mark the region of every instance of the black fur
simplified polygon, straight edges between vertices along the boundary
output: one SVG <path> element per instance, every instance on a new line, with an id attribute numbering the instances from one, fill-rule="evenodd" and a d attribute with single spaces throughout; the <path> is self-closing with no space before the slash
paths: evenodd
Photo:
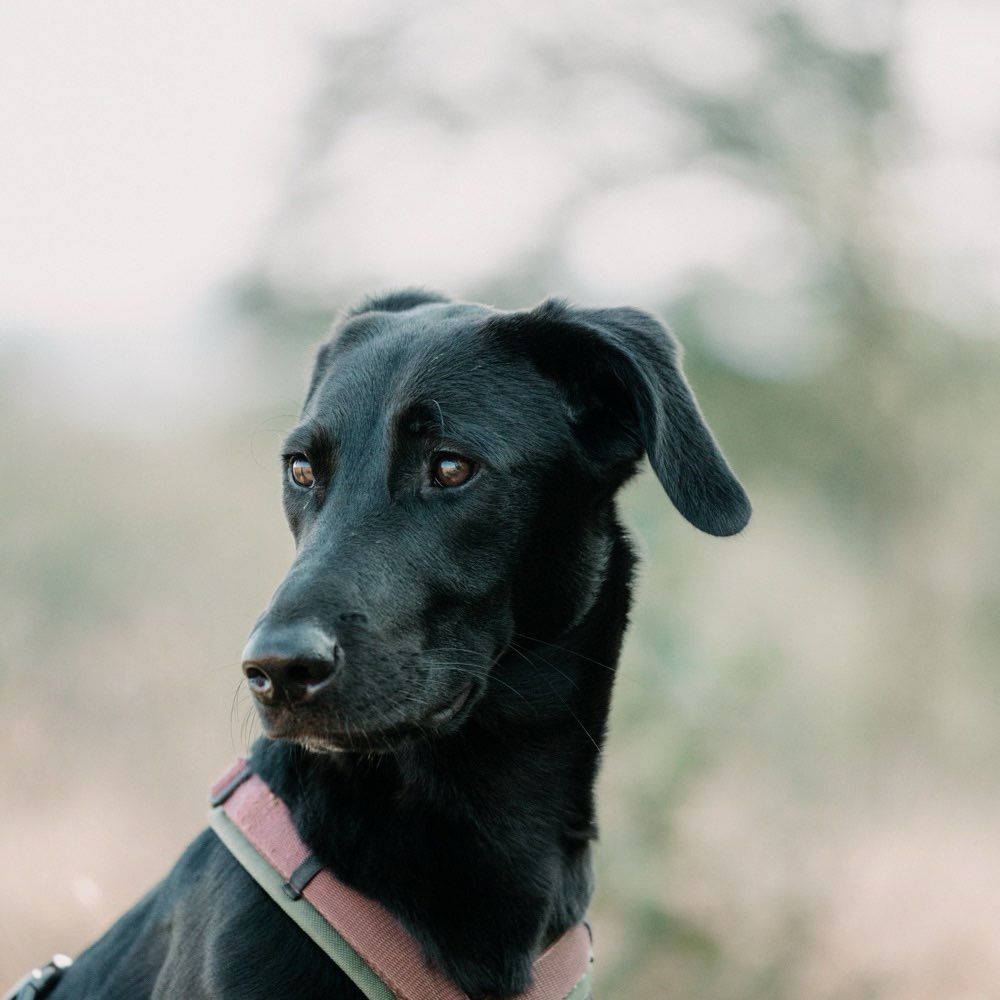
<path id="1" fill-rule="evenodd" d="M 679 512 L 701 529 L 721 536 L 739 531 L 750 515 L 748 500 L 711 438 L 679 369 L 676 345 L 656 319 L 631 309 L 580 310 L 552 301 L 532 311 L 504 313 L 416 290 L 367 300 L 349 314 L 319 354 L 299 426 L 289 435 L 284 462 L 285 511 L 298 545 L 294 563 L 251 636 L 245 663 L 267 736 L 252 749 L 253 765 L 290 808 L 303 839 L 343 880 L 382 902 L 412 930 L 427 954 L 472 995 L 508 996 L 526 988 L 537 952 L 585 915 L 592 889 L 590 845 L 595 833 L 593 792 L 619 650 L 629 610 L 633 555 L 616 517 L 614 495 L 645 453 Z M 341 972 L 268 900 L 209 831 L 195 841 L 165 880 L 77 960 L 54 996 L 133 1000 L 146 997 L 332 1000 L 360 995 Z M 435 483 L 432 465 L 440 453 L 465 456 L 479 471 L 462 486 Z M 289 475 L 290 462 L 309 460 L 315 484 L 306 489 Z"/>

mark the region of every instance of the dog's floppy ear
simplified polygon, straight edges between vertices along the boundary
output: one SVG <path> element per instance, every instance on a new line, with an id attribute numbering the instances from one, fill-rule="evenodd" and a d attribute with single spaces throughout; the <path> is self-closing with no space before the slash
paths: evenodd
<path id="1" fill-rule="evenodd" d="M 601 447 L 644 449 L 657 476 L 678 511 L 700 530 L 719 537 L 735 534 L 747 524 L 751 513 L 750 501 L 714 441 L 681 370 L 679 346 L 665 327 L 650 314 L 630 308 L 576 309 L 556 301 L 548 301 L 529 314 L 520 314 L 523 343 L 542 371 L 559 382 L 565 372 L 572 381 L 571 405 L 590 409 L 588 436 L 595 440 L 595 411 L 606 436 Z"/>

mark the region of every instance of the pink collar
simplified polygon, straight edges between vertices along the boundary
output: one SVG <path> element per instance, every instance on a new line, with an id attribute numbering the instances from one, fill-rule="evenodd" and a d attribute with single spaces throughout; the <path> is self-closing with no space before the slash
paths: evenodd
<path id="1" fill-rule="evenodd" d="M 309 920 L 300 919 L 303 906 L 315 910 L 399 1000 L 469 1000 L 463 991 L 425 958 L 416 940 L 385 908 L 339 881 L 312 856 L 299 837 L 286 807 L 241 758 L 211 787 L 212 824 L 231 851 L 263 886 L 259 860 L 280 876 L 281 893 L 270 890 L 272 897 L 309 933 Z M 562 1000 L 571 996 L 588 995 L 585 984 L 592 962 L 589 927 L 582 923 L 570 929 L 538 957 L 533 966 L 533 986 L 513 1000 Z M 341 967 L 348 971 L 336 952 L 311 934 Z M 240 840 L 248 842 L 259 857 L 248 856 Z"/>

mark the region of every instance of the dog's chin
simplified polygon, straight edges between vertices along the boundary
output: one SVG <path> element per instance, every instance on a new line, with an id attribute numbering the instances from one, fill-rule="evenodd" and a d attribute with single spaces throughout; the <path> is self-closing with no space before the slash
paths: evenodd
<path id="1" fill-rule="evenodd" d="M 451 700 L 416 719 L 405 719 L 384 725 L 350 722 L 338 717 L 330 718 L 315 712 L 299 712 L 289 707 L 261 710 L 260 716 L 264 734 L 267 738 L 289 740 L 312 752 L 322 754 L 361 753 L 371 754 L 390 753 L 417 743 L 441 738 L 457 732 L 469 717 L 478 699 L 477 686 L 469 682 Z"/>

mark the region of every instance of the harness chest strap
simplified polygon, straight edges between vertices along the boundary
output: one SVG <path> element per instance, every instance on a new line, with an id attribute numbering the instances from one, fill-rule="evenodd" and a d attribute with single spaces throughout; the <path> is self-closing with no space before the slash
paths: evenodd
<path id="1" fill-rule="evenodd" d="M 210 824 L 230 851 L 279 906 L 330 956 L 370 1000 L 469 1000 L 463 991 L 425 958 L 414 937 L 385 908 L 339 881 L 311 855 L 299 837 L 286 806 L 241 759 L 212 787 Z M 514 1000 L 585 1000 L 589 995 L 592 960 L 589 928 L 583 923 L 572 928 L 539 956 L 533 967 L 533 986 Z"/>

